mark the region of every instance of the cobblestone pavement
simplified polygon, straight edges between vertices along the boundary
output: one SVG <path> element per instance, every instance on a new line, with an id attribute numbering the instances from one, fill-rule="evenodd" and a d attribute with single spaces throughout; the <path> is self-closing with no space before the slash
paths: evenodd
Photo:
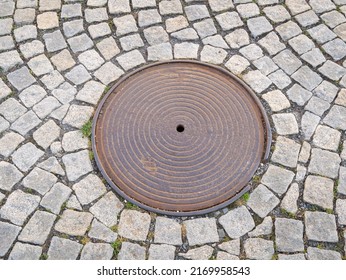
<path id="1" fill-rule="evenodd" d="M 204 0 L 64 0 L 0 0 L 0 258 L 7 259 L 267 259 L 345 259 L 346 215 L 346 60 L 346 0 Z M 251 182 L 251 191 L 229 207 L 204 216 L 184 218 L 171 218 L 144 211 L 116 196 L 97 171 L 91 150 L 86 126 L 104 92 L 123 74 L 152 61 L 182 58 L 192 59 L 220 65 L 245 81 L 257 94 L 267 110 L 273 132 L 273 143 L 269 162 L 261 166 Z"/>

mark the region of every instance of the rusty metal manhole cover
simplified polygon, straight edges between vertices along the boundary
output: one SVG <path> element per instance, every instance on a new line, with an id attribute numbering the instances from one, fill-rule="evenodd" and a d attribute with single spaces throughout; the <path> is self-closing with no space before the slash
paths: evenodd
<path id="1" fill-rule="evenodd" d="M 223 69 L 192 61 L 173 61 L 153 64 L 140 69 L 122 79 L 112 88 L 99 105 L 93 124 L 93 148 L 97 165 L 108 182 L 119 194 L 127 200 L 151 211 L 172 215 L 190 215 L 203 214 L 226 206 L 247 191 L 247 186 L 263 158 L 267 157 L 271 140 L 270 127 L 264 111 L 258 99 L 246 85 Z"/>

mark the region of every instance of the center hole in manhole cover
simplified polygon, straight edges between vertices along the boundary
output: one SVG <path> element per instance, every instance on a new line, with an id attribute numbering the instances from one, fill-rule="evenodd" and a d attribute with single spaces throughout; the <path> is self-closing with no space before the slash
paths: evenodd
<path id="1" fill-rule="evenodd" d="M 185 128 L 184 125 L 179 124 L 179 126 L 178 124 L 176 128 L 177 132 L 181 133 L 184 132 Z"/>
<path id="2" fill-rule="evenodd" d="M 172 61 L 163 63 L 156 63 L 137 70 L 124 77 L 111 88 L 99 105 L 94 118 L 92 140 L 96 163 L 106 180 L 115 191 L 127 200 L 147 210 L 170 215 L 193 215 L 204 214 L 227 206 L 248 190 L 248 184 L 262 160 L 267 158 L 271 141 L 270 126 L 264 110 L 255 94 L 241 81 L 224 69 L 198 62 L 188 61 Z"/>

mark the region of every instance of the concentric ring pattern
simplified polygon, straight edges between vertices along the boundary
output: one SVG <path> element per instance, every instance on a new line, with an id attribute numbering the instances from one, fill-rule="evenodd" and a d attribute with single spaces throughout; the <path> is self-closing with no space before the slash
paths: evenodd
<path id="1" fill-rule="evenodd" d="M 147 66 L 124 78 L 114 86 L 102 101 L 95 116 L 93 130 L 93 147 L 97 164 L 108 182 L 118 193 L 128 200 L 152 211 L 174 215 L 204 213 L 226 205 L 243 193 L 245 187 L 255 172 L 266 152 L 268 141 L 268 122 L 256 97 L 243 83 L 220 68 L 190 61 L 173 61 Z"/>

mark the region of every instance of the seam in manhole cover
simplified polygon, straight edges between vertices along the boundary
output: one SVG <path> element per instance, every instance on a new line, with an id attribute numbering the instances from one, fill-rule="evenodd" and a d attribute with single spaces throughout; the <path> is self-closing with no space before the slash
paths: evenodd
<path id="1" fill-rule="evenodd" d="M 113 86 L 100 103 L 94 118 L 93 127 L 92 144 L 96 162 L 104 177 L 114 190 L 127 200 L 147 210 L 169 215 L 195 215 L 204 214 L 227 206 L 248 190 L 247 186 L 262 160 L 267 158 L 271 141 L 270 126 L 264 110 L 260 102 L 253 92 L 240 80 L 221 68 L 199 62 L 178 60 L 169 62 L 157 63 L 141 68 L 123 78 Z"/>

